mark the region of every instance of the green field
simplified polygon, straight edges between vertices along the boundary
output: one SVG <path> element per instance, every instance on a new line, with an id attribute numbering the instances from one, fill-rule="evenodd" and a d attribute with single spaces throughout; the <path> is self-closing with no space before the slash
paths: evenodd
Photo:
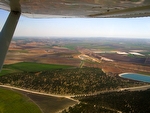
<path id="1" fill-rule="evenodd" d="M 0 113 L 41 113 L 40 109 L 28 98 L 30 97 L 25 97 L 22 95 L 16 92 L 9 90 L 3 89 L 5 88 L 0 88 Z M 59 65 L 51 64 L 34 63 L 30 62 L 23 62 L 19 63 L 13 64 L 3 66 L 3 70 L 0 72 L 0 76 L 7 75 L 13 75 L 11 74 L 19 72 L 22 73 L 30 73 L 42 71 L 46 71 L 58 69 L 64 69 L 72 67 L 72 66 Z M 63 101 L 61 102 L 59 100 L 59 104 L 58 104 L 54 107 L 50 107 L 49 105 L 50 105 L 48 102 L 46 107 L 46 105 L 42 106 L 42 102 L 43 103 L 38 97 L 38 103 L 37 100 L 34 102 L 40 106 L 42 110 L 51 110 L 51 111 L 64 109 L 67 106 L 71 104 L 71 105 L 76 102 L 67 99 L 63 99 Z M 44 102 L 49 98 L 47 97 Z M 62 105 L 60 106 L 60 102 Z M 56 106 L 58 105 L 59 107 L 56 107 Z M 53 98 L 52 96 L 51 98 Z M 51 103 L 51 101 L 49 102 Z"/>
<path id="2" fill-rule="evenodd" d="M 0 88 L 0 113 L 41 113 L 40 109 L 27 97 L 24 96 L 16 92 L 9 90 L 5 90 L 7 89 Z"/>
<path id="3" fill-rule="evenodd" d="M 76 44 L 67 44 L 63 47 L 65 47 L 71 50 L 75 50 L 76 46 Z"/>
<path id="4" fill-rule="evenodd" d="M 72 67 L 72 66 L 61 65 L 49 64 L 36 63 L 30 62 L 23 62 L 19 63 L 7 65 L 5 65 L 4 64 L 3 69 L 0 74 L 0 76 L 5 75 L 10 73 L 19 72 L 31 72 L 42 71 L 46 71 L 54 69 L 62 69 Z"/>
<path id="5" fill-rule="evenodd" d="M 24 53 L 28 53 L 28 50 L 9 50 L 9 52 L 12 52 L 17 53 L 15 52 Z"/>
<path id="6" fill-rule="evenodd" d="M 5 75 L 9 73 L 11 73 L 15 72 L 15 70 L 9 69 L 4 69 L 0 72 L 0 76 Z"/>

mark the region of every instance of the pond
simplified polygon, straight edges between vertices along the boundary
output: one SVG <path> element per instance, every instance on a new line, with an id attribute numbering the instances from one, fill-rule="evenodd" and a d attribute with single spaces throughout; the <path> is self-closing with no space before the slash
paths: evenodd
<path id="1" fill-rule="evenodd" d="M 150 83 L 150 76 L 146 75 L 139 74 L 135 73 L 123 73 L 119 75 L 120 77 L 129 79 L 134 80 L 145 82 L 146 82 Z"/>

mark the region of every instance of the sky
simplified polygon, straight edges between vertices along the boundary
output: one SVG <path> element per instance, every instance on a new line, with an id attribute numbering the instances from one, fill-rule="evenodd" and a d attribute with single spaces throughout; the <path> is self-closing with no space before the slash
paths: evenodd
<path id="1" fill-rule="evenodd" d="M 150 17 L 134 18 L 50 18 L 40 19 L 30 18 L 23 16 L 21 16 L 18 23 L 17 27 L 15 31 L 14 36 L 31 37 L 79 37 L 107 37 L 126 38 L 150 38 Z M 9 12 L 2 10 L 0 10 L 0 30 L 1 30 L 9 14 Z"/>

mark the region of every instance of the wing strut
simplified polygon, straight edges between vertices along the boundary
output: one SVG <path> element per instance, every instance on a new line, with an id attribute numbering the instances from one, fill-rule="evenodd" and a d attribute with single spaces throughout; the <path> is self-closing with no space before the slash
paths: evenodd
<path id="1" fill-rule="evenodd" d="M 9 46 L 15 30 L 17 24 L 21 13 L 18 11 L 11 11 L 8 17 L 6 23 L 5 21 L 5 25 L 4 25 L 2 30 L 0 34 L 0 69 L 1 71 L 5 58 L 5 57 L 7 53 Z"/>

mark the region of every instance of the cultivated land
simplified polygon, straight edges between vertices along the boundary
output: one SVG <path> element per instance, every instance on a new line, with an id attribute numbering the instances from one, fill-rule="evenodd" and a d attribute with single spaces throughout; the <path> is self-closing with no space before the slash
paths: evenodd
<path id="1" fill-rule="evenodd" d="M 22 97 L 22 98 L 26 98 L 27 100 L 27 98 L 31 100 L 39 106 L 39 108 L 37 107 L 38 110 L 40 108 L 42 113 L 53 113 L 61 111 L 66 108 L 70 106 L 74 105 L 79 102 L 75 100 L 70 98 L 71 97 L 66 97 L 62 96 L 54 95 L 44 93 L 36 92 L 29 90 L 25 90 L 23 89 L 10 86 L 0 85 L 0 90 L 5 88 L 6 92 L 9 89 L 11 89 L 14 94 L 16 93 L 23 96 Z M 11 98 L 10 94 L 6 94 L 5 96 L 8 96 L 10 100 L 11 101 L 7 101 L 9 102 L 4 104 L 4 105 L 8 104 L 9 105 L 12 103 L 14 97 L 12 96 Z M 21 103 L 22 105 L 18 105 L 19 108 L 22 109 L 25 107 L 29 107 L 28 106 L 24 106 L 24 100 L 22 104 L 21 101 L 19 104 Z M 30 113 L 34 113 L 34 110 L 33 112 L 31 111 L 35 109 L 30 109 L 32 110 L 25 110 L 25 113 L 32 112 Z M 14 109 L 10 108 L 12 110 L 11 113 L 13 112 L 15 113 L 20 111 L 17 111 L 17 109 Z M 7 110 L 8 109 L 10 109 L 8 108 L 12 106 L 8 106 L 7 106 Z M 4 110 L 3 112 L 4 113 L 6 113 L 4 112 L 9 113 Z M 31 105 L 27 103 L 25 103 L 28 105 Z M 0 96 L 3 97 L 3 95 Z M 34 105 L 33 102 L 32 104 Z M 22 113 L 21 110 L 20 112 Z M 16 101 L 17 103 L 17 100 Z M 6 108 L 4 108 L 5 109 L 6 109 Z"/>
<path id="2" fill-rule="evenodd" d="M 41 113 L 41 111 L 38 107 L 38 106 L 33 103 L 32 100 L 29 100 L 31 99 L 21 94 L 14 91 L 2 88 L 0 88 L 0 112 L 3 113 Z"/>
<path id="3" fill-rule="evenodd" d="M 42 71 L 46 71 L 50 70 L 59 69 L 71 68 L 74 66 L 63 65 L 49 64 L 36 63 L 32 62 L 21 62 L 19 63 L 7 65 L 4 65 L 2 72 L 1 71 L 0 76 L 12 73 L 19 72 L 33 72 Z"/>
<path id="4" fill-rule="evenodd" d="M 67 99 L 65 96 L 57 97 L 56 95 L 50 96 L 51 95 L 46 95 L 35 93 L 25 91 L 21 91 L 19 90 L 18 94 L 21 93 L 20 95 L 23 94 L 22 96 L 23 98 L 23 95 L 29 98 L 33 101 L 39 106 L 43 113 L 54 113 L 62 110 L 77 103 L 77 102 L 71 99 Z M 68 68 L 74 68 L 71 66 L 60 65 L 52 64 L 42 64 L 36 63 L 22 62 L 20 63 L 19 63 L 7 65 L 4 66 L 4 70 L 10 70 L 8 71 L 2 71 L 1 76 L 4 77 L 14 74 L 21 73 L 36 73 L 44 71 L 60 69 L 60 70 Z M 11 100 L 11 95 L 8 103 L 4 103 L 9 105 L 12 104 L 12 100 L 14 103 L 13 97 L 13 95 Z M 20 112 L 16 110 L 18 109 L 12 109 L 10 108 L 12 111 L 13 112 L 18 113 Z M 9 94 L 4 95 L 4 97 L 2 92 L 1 98 L 4 98 L 4 100 L 5 100 L 5 96 L 9 96 Z M 22 106 L 17 106 L 21 109 L 23 109 Z M 9 113 L 11 112 L 4 111 L 4 113 Z M 26 80 L 25 79 L 26 83 L 31 82 Z M 9 109 L 11 106 L 8 106 L 8 110 Z M 32 112 L 32 108 L 31 111 L 32 113 L 34 113 L 34 111 Z M 21 87 L 24 89 L 25 89 L 25 87 Z M 22 86 L 18 86 L 16 87 L 20 87 Z M 0 91 L 2 90 L 0 87 Z M 27 105 L 31 105 L 29 104 L 27 103 Z M 29 111 L 25 111 L 26 113 Z M 8 80 L 10 80 L 9 77 Z M 5 84 L 8 85 L 8 83 Z M 11 86 L 10 88 L 12 89 Z M 36 80 L 38 80 L 37 78 Z M 7 88 L 9 88 L 8 86 Z M 6 109 L 5 107 L 4 109 Z M 36 113 L 38 113 L 37 111 Z"/>
<path id="5" fill-rule="evenodd" d="M 70 65 L 78 67 L 84 67 L 82 66 L 93 67 L 97 67 L 103 69 L 106 73 L 110 74 L 115 74 L 115 75 L 126 72 L 133 72 L 149 74 L 150 72 L 150 52 L 149 48 L 150 44 L 150 40 L 146 39 L 127 39 L 95 38 L 84 39 L 80 38 L 76 39 L 62 38 L 48 38 L 50 39 L 39 38 L 33 39 L 35 38 L 15 38 L 12 42 L 10 47 L 8 53 L 7 57 L 5 61 L 5 64 L 13 64 L 19 62 L 33 62 L 37 63 L 54 64 Z M 82 56 L 85 55 L 89 57 L 87 58 L 82 58 L 82 59 L 78 56 Z M 8 71 L 10 70 L 6 70 L 4 71 Z"/>
<path id="6" fill-rule="evenodd" d="M 140 102 L 143 101 L 149 107 L 148 101 L 145 101 L 147 97 L 142 95 L 150 91 L 145 91 L 135 92 L 136 88 L 126 89 L 129 87 L 137 87 L 142 85 L 148 85 L 148 83 L 144 83 L 136 81 L 121 78 L 118 76 L 120 73 L 124 73 L 128 72 L 145 74 L 150 75 L 150 40 L 146 39 L 122 39 L 100 38 L 84 39 L 55 38 L 45 39 L 41 38 L 37 39 L 31 38 L 15 38 L 11 44 L 5 63 L 4 67 L 0 76 L 0 83 L 4 85 L 9 85 L 25 89 L 42 93 L 60 95 L 65 97 L 69 96 L 75 97 L 82 102 L 76 106 L 63 111 L 64 113 L 69 112 L 71 113 L 82 112 L 88 113 L 100 111 L 103 112 L 133 112 L 137 113 L 138 109 L 134 109 L 141 104 L 133 105 L 136 101 Z M 51 98 L 51 102 L 45 101 L 42 103 L 42 98 L 38 97 L 30 96 L 26 93 L 33 101 L 37 103 L 42 110 L 46 113 L 49 111 L 47 108 L 55 108 L 50 112 L 56 112 L 58 109 L 61 110 L 59 105 L 68 106 L 67 102 L 63 101 L 55 106 L 51 106 L 53 101 L 59 99 L 55 97 L 43 97 L 46 99 Z M 124 97 L 122 96 L 126 96 L 125 101 L 120 101 L 116 100 Z M 131 99 L 132 97 L 138 95 L 140 98 Z M 141 109 L 145 112 L 150 109 Z M 121 91 L 124 88 L 129 91 Z M 108 99 L 109 97 L 114 98 L 114 100 Z M 107 102 L 106 100 L 110 100 L 112 102 Z M 126 97 L 129 93 L 130 97 Z M 93 103 L 89 102 L 93 100 Z M 112 104 L 116 102 L 116 104 Z M 119 105 L 121 106 L 119 109 Z"/>

